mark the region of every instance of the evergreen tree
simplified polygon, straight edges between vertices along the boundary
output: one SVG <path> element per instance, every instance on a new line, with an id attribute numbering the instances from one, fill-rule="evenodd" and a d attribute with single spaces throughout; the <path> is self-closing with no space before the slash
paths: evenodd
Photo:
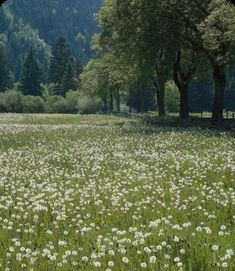
<path id="1" fill-rule="evenodd" d="M 69 54 L 69 51 L 67 43 L 65 39 L 60 37 L 52 47 L 52 54 L 50 59 L 49 78 L 49 82 L 52 83 L 57 84 L 61 84 L 65 73 L 65 69 L 67 66 Z"/>
<path id="2" fill-rule="evenodd" d="M 7 89 L 11 88 L 13 85 L 13 76 L 10 70 L 10 67 L 9 62 L 7 56 L 5 52 L 1 47 L 0 50 L 0 64 L 1 62 L 0 69 L 0 90 L 1 92 L 6 90 Z"/>
<path id="3" fill-rule="evenodd" d="M 76 89 L 75 72 L 74 65 L 73 61 L 71 61 L 67 64 L 67 68 L 66 68 L 62 83 L 62 95 L 66 96 L 65 95 L 67 91 Z"/>
<path id="4" fill-rule="evenodd" d="M 49 76 L 49 82 L 55 84 L 56 86 L 55 90 L 55 94 L 60 95 L 65 95 L 66 91 L 70 89 L 74 89 L 74 85 L 75 67 L 73 58 L 69 50 L 68 44 L 64 38 L 59 38 L 53 46 L 52 49 L 52 53 L 50 61 Z"/>
<path id="5" fill-rule="evenodd" d="M 41 95 L 41 86 L 40 88 L 41 80 L 41 76 L 42 74 L 37 61 L 34 50 L 32 47 L 29 50 L 23 63 L 21 78 L 20 83 L 21 88 L 22 92 L 26 95 L 30 95 L 37 96 Z"/>

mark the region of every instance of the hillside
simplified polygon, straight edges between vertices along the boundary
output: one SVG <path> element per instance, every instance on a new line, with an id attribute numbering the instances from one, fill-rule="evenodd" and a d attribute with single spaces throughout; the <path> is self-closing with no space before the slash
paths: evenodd
<path id="1" fill-rule="evenodd" d="M 19 76 L 22 59 L 30 45 L 34 46 L 43 69 L 46 70 L 48 63 L 48 58 L 50 51 L 50 47 L 58 37 L 65 37 L 68 41 L 71 50 L 74 56 L 84 63 L 91 55 L 90 43 L 92 35 L 97 29 L 95 19 L 95 14 L 98 10 L 101 4 L 101 0 L 69 0 L 71 1 L 63 0 L 23 0 L 19 1 L 13 0 L 8 0 L 0 9 L 0 43 L 7 47 L 12 63 L 12 69 L 17 80 Z"/>

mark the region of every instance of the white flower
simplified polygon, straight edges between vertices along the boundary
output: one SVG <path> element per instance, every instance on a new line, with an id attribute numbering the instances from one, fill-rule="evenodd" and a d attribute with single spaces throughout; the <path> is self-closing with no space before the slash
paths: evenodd
<path id="1" fill-rule="evenodd" d="M 101 267 L 101 263 L 97 261 L 95 263 L 94 261 L 94 266 L 97 267 Z"/>
<path id="2" fill-rule="evenodd" d="M 223 262 L 222 265 L 223 268 L 227 268 L 228 267 L 228 263 L 227 262 Z"/>
<path id="3" fill-rule="evenodd" d="M 202 229 L 199 225 L 196 229 L 197 232 L 202 232 Z"/>
<path id="4" fill-rule="evenodd" d="M 155 257 L 157 256 L 151 256 L 149 260 L 150 263 L 152 264 L 156 263 L 157 258 Z"/>
<path id="5" fill-rule="evenodd" d="M 129 259 L 127 257 L 123 257 L 122 260 L 125 264 L 128 264 L 129 263 Z"/>
<path id="6" fill-rule="evenodd" d="M 139 265 L 143 268 L 146 268 L 147 266 L 148 265 L 144 262 L 143 262 Z"/>
<path id="7" fill-rule="evenodd" d="M 179 256 L 178 258 L 177 256 L 175 259 L 174 257 L 174 262 L 179 262 L 180 260 Z"/>
<path id="8" fill-rule="evenodd" d="M 219 250 L 219 246 L 217 245 L 213 245 L 212 248 L 213 251 L 218 251 Z"/>
<path id="9" fill-rule="evenodd" d="M 87 256 L 83 256 L 82 259 L 83 262 L 88 262 L 88 257 Z"/>
<path id="10" fill-rule="evenodd" d="M 226 226 L 224 225 L 223 225 L 219 228 L 223 231 L 226 230 Z"/>
<path id="11" fill-rule="evenodd" d="M 114 266 L 114 262 L 113 261 L 109 261 L 108 264 L 109 267 L 113 267 Z"/>
<path id="12" fill-rule="evenodd" d="M 53 233 L 51 230 L 47 230 L 47 234 L 50 235 L 54 234 Z"/>
<path id="13" fill-rule="evenodd" d="M 59 247 L 60 246 L 64 246 L 68 243 L 66 241 L 60 240 L 58 242 Z"/>

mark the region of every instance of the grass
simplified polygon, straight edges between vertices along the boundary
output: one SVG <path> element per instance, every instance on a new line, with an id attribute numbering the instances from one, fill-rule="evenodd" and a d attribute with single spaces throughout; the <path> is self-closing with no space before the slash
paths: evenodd
<path id="1" fill-rule="evenodd" d="M 177 128 L 173 125 L 163 126 L 158 122 L 151 124 L 141 118 L 120 116 L 20 115 L 0 115 L 0 270 L 37 270 L 82 270 L 86 271 L 101 270 L 168 270 L 197 271 L 222 270 L 235 271 L 235 250 L 235 139 L 231 131 L 209 129 L 197 127 L 183 127 Z"/>

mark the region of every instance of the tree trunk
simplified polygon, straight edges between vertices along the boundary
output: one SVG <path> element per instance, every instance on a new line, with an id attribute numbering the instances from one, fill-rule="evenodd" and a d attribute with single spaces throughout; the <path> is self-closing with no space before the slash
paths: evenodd
<path id="1" fill-rule="evenodd" d="M 112 112 L 114 108 L 113 103 L 113 91 L 114 90 L 110 89 L 110 98 L 109 107 L 109 111 Z"/>
<path id="2" fill-rule="evenodd" d="M 189 117 L 189 113 L 188 94 L 188 89 L 190 82 L 191 81 L 196 70 L 194 63 L 194 56 L 193 54 L 190 62 L 191 63 L 189 63 L 187 72 L 186 72 L 182 70 L 182 66 L 181 51 L 178 51 L 176 58 L 173 64 L 173 75 L 174 81 L 179 90 L 180 94 L 180 116 L 181 120 L 183 120 Z"/>
<path id="3" fill-rule="evenodd" d="M 182 86 L 181 86 L 179 90 L 180 90 L 180 119 L 183 120 L 188 118 L 189 117 L 189 113 L 188 98 L 188 86 L 186 85 Z"/>
<path id="4" fill-rule="evenodd" d="M 179 111 L 180 119 L 183 120 L 188 118 L 189 116 L 189 112 L 188 95 L 188 84 L 186 83 L 180 82 L 178 79 L 174 78 L 174 81 L 179 91 L 180 95 L 180 106 Z"/>
<path id="5" fill-rule="evenodd" d="M 164 84 L 160 84 L 160 86 L 158 87 L 156 92 L 157 96 L 157 101 L 158 111 L 159 117 L 164 117 L 166 115 L 165 108 L 165 88 Z"/>
<path id="6" fill-rule="evenodd" d="M 218 64 L 213 64 L 213 68 L 214 84 L 215 90 L 213 106 L 212 119 L 212 123 L 214 124 L 218 124 L 219 121 L 222 120 L 223 116 L 224 102 L 225 91 L 226 83 L 225 70 L 223 66 Z"/>
<path id="7" fill-rule="evenodd" d="M 104 113 L 107 113 L 108 109 L 107 103 L 107 99 L 105 97 L 103 100 L 103 107 Z"/>
<path id="8" fill-rule="evenodd" d="M 119 112 L 121 111 L 120 106 L 120 94 L 118 89 L 116 89 L 115 92 L 116 108 L 116 111 Z"/>

